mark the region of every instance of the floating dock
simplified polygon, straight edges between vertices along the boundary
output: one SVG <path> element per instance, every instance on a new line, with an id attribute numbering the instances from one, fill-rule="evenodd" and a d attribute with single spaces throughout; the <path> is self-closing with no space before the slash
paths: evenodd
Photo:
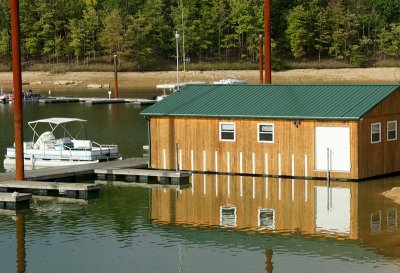
<path id="1" fill-rule="evenodd" d="M 94 171 L 97 176 L 97 179 L 102 180 L 118 180 L 119 177 L 126 181 L 133 182 L 147 183 L 151 184 L 158 183 L 165 185 L 171 184 L 172 185 L 182 185 L 189 184 L 190 173 L 185 171 L 167 171 L 163 170 L 141 169 L 120 169 L 109 168 L 105 169 L 95 169 Z"/>
<path id="2" fill-rule="evenodd" d="M 157 102 L 157 99 L 135 98 L 118 98 L 120 99 L 112 98 L 91 98 L 65 97 L 50 97 L 42 99 L 41 100 L 40 98 L 39 103 L 49 104 L 47 103 L 77 103 L 82 102 L 80 103 L 95 104 L 106 104 L 127 103 L 131 103 L 137 105 L 149 105 L 153 104 Z"/>
<path id="3" fill-rule="evenodd" d="M 27 193 L 31 193 L 37 195 L 49 195 L 53 196 L 64 195 L 71 198 L 82 199 L 88 199 L 94 197 L 98 197 L 100 188 L 98 185 L 85 183 L 66 183 L 48 182 L 26 181 L 8 181 L 4 182 L 0 182 L 0 192 L 7 193 L 12 192 Z"/>
<path id="4" fill-rule="evenodd" d="M 41 99 L 40 98 L 39 103 L 69 103 L 78 102 L 80 101 L 79 98 L 69 97 L 46 97 L 48 98 Z"/>
<path id="5" fill-rule="evenodd" d="M 10 210 L 29 209 L 30 207 L 30 202 L 32 198 L 32 194 L 28 193 L 20 193 L 16 192 L 10 193 L 0 192 L 0 210 Z"/>
<path id="6" fill-rule="evenodd" d="M 100 186 L 98 183 L 82 183 L 78 182 L 98 179 L 105 180 L 116 180 L 125 181 L 131 184 L 137 182 L 141 184 L 153 184 L 161 186 L 189 186 L 189 181 L 190 173 L 185 171 L 171 171 L 147 169 L 147 158 L 129 158 L 131 159 L 118 160 L 96 163 L 78 165 L 73 167 L 69 166 L 25 171 L 26 181 L 14 181 L 15 173 L 0 173 L 0 193 L 9 195 L 13 192 L 26 193 L 35 195 L 64 197 L 87 200 L 99 196 Z M 73 181 L 75 183 L 66 183 Z"/>
<path id="7" fill-rule="evenodd" d="M 94 168 L 134 168 L 147 167 L 147 159 L 141 158 L 130 158 L 132 159 L 118 160 L 104 162 L 78 165 L 73 167 L 69 166 L 56 168 L 48 168 L 35 170 L 25 171 L 26 181 L 15 181 L 15 173 L 0 173 L 0 193 L 7 196 L 12 192 L 26 193 L 38 195 L 62 196 L 77 199 L 86 199 L 97 198 L 99 195 L 100 186 L 93 183 L 77 183 L 76 181 L 82 181 L 95 179 Z M 66 183 L 66 181 L 75 181 L 74 183 Z"/>
<path id="8" fill-rule="evenodd" d="M 98 168 L 147 168 L 147 159 L 143 158 L 128 158 L 128 159 L 108 161 L 104 162 L 85 164 L 77 165 L 73 167 L 69 166 L 53 168 L 49 168 L 26 171 L 25 172 L 26 179 L 32 181 L 54 181 L 58 182 L 75 181 L 90 180 L 95 178 L 94 170 Z M 6 174 L 0 174 L 0 182 L 2 175 L 8 175 Z"/>
<path id="9" fill-rule="evenodd" d="M 92 99 L 79 98 L 80 101 L 89 104 L 113 104 L 122 103 L 126 103 L 125 99 L 121 99 L 109 98 L 111 99 L 103 98 L 90 98 Z"/>

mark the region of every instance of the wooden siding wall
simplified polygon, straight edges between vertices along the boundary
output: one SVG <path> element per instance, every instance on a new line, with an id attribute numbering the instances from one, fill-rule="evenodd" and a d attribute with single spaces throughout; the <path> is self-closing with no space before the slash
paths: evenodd
<path id="1" fill-rule="evenodd" d="M 164 189 L 158 188 L 152 189 L 152 220 L 167 224 L 177 224 L 199 226 L 220 226 L 220 212 L 221 206 L 228 207 L 235 207 L 237 219 L 236 228 L 244 230 L 259 230 L 258 209 L 272 209 L 274 213 L 274 224 L 276 230 L 294 231 L 309 234 L 322 234 L 316 231 L 315 220 L 316 213 L 315 208 L 316 199 L 315 186 L 323 187 L 326 185 L 325 181 L 239 176 L 196 174 L 191 178 L 192 188 L 179 191 L 172 189 Z M 350 232 L 347 236 L 351 239 L 357 239 L 357 209 L 358 199 L 357 191 L 358 183 L 338 182 L 332 182 L 331 187 L 348 188 L 351 192 L 350 217 L 351 223 Z"/>
<path id="2" fill-rule="evenodd" d="M 302 121 L 297 128 L 291 120 L 224 119 L 204 118 L 150 117 L 151 141 L 151 164 L 153 168 L 166 169 L 175 169 L 178 163 L 181 170 L 207 171 L 212 172 L 229 173 L 261 174 L 303 177 L 326 177 L 326 171 L 315 171 L 314 152 L 315 126 L 350 126 L 351 152 L 350 156 L 351 164 L 351 173 L 332 172 L 331 178 L 358 179 L 358 158 L 357 143 L 358 139 L 357 122 L 335 121 Z M 232 142 L 219 140 L 219 122 L 234 122 L 236 126 L 236 141 Z M 258 123 L 274 124 L 274 143 L 258 143 Z"/>
<path id="3" fill-rule="evenodd" d="M 399 137 L 400 115 L 400 92 L 396 92 L 390 96 L 366 115 L 359 123 L 360 140 L 358 149 L 359 153 L 359 158 L 360 178 L 366 178 L 400 171 L 400 141 Z M 381 143 L 371 143 L 371 123 L 381 123 Z M 397 121 L 397 140 L 391 141 L 387 141 L 387 121 Z"/>

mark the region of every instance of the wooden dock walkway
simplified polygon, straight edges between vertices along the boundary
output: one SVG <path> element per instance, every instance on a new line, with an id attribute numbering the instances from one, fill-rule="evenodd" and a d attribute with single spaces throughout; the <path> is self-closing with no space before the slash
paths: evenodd
<path id="1" fill-rule="evenodd" d="M 85 164 L 73 166 L 74 167 L 69 166 L 53 168 L 49 168 L 25 171 L 25 176 L 26 180 L 33 181 L 44 181 L 51 180 L 62 181 L 69 178 L 74 177 L 83 177 L 87 176 L 94 175 L 94 169 L 109 168 L 143 168 L 147 167 L 147 159 L 143 158 L 129 158 L 127 159 L 110 161 L 104 162 Z M 15 173 L 0 173 L 0 182 L 14 180 L 15 178 Z"/>
<path id="2" fill-rule="evenodd" d="M 96 163 L 78 165 L 73 167 L 69 166 L 56 168 L 48 168 L 35 170 L 25 171 L 26 181 L 15 181 L 15 173 L 0 173 L 0 191 L 5 193 L 17 191 L 23 193 L 31 193 L 39 195 L 49 195 L 58 196 L 63 195 L 70 198 L 85 199 L 96 197 L 99 195 L 100 186 L 92 183 L 63 183 L 63 182 L 72 180 L 76 181 L 77 180 L 81 181 L 93 179 L 95 178 L 95 168 L 143 168 L 147 167 L 147 159 L 143 158 L 129 158 L 131 159 L 118 160 Z"/>

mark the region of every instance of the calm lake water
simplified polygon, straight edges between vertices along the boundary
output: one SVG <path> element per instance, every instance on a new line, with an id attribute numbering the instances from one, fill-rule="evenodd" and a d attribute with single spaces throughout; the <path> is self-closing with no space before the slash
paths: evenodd
<path id="1" fill-rule="evenodd" d="M 59 273 L 82 272 L 230 272 L 400 272 L 400 231 L 398 225 L 399 204 L 381 194 L 400 186 L 400 177 L 387 178 L 359 183 L 333 182 L 327 189 L 325 181 L 281 179 L 259 177 L 194 174 L 191 178 L 191 186 L 185 189 L 143 188 L 109 182 L 102 186 L 99 199 L 87 201 L 64 199 L 35 198 L 29 211 L 21 213 L 0 212 L 0 272 L 21 272 L 32 273 L 55 272 Z M 143 108 L 123 104 L 111 105 L 60 104 L 54 105 L 26 104 L 24 110 L 24 122 L 37 119 L 58 116 L 88 119 L 88 137 L 102 143 L 115 143 L 120 145 L 120 151 L 124 157 L 142 156 L 142 145 L 147 143 L 147 124 L 139 114 Z M 12 145 L 12 105 L 0 105 L 0 147 L 2 158 L 6 146 Z M 25 139 L 32 137 L 26 126 Z"/>

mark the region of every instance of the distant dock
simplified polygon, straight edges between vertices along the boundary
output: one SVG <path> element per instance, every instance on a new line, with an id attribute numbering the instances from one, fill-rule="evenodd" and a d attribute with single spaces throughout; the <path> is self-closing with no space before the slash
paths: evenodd
<path id="1" fill-rule="evenodd" d="M 48 98 L 41 99 L 37 102 L 45 104 L 56 103 L 77 103 L 82 102 L 80 103 L 95 104 L 110 104 L 125 103 L 129 103 L 137 105 L 149 105 L 153 104 L 157 102 L 157 99 L 135 98 L 118 98 L 120 99 L 114 98 L 92 98 L 72 97 L 46 97 Z"/>

